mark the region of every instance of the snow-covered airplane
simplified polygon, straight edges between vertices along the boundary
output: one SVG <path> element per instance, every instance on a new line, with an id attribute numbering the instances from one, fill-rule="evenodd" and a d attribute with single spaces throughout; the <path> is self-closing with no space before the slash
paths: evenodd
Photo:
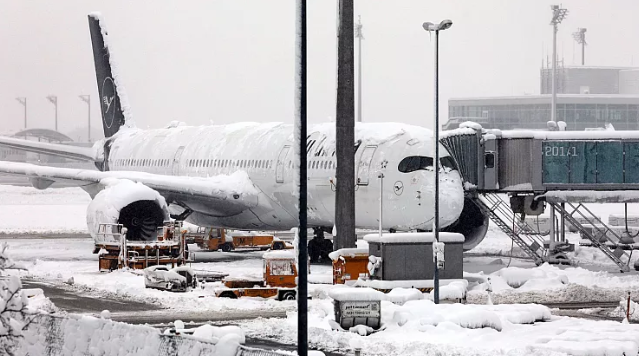
<path id="1" fill-rule="evenodd" d="M 88 208 L 87 219 L 89 230 L 95 239 L 99 223 L 120 223 L 128 228 L 129 239 L 151 239 L 157 227 L 172 215 L 197 225 L 249 229 L 287 230 L 298 225 L 294 154 L 293 125 L 278 123 L 240 123 L 228 125 L 190 127 L 175 123 L 166 128 L 146 130 L 134 128 L 121 82 L 112 63 L 107 34 L 99 14 L 90 14 L 89 20 L 105 138 L 90 148 L 85 148 L 0 137 L 0 145 L 13 148 L 94 162 L 99 171 L 51 167 L 0 161 L 0 172 L 28 176 L 34 188 L 45 189 L 56 181 L 70 182 L 84 189 L 93 199 Z M 383 229 L 402 231 L 431 229 L 433 221 L 433 155 L 434 145 L 431 131 L 415 126 L 393 123 L 357 123 L 355 128 L 356 148 L 356 226 L 360 228 L 377 228 L 380 191 L 379 173 L 384 173 L 383 196 L 384 212 Z M 309 126 L 307 141 L 308 173 L 308 225 L 319 229 L 330 229 L 334 225 L 335 205 L 335 123 Z M 440 146 L 441 161 L 436 163 L 441 172 L 440 226 L 466 235 L 465 249 L 471 249 L 483 239 L 487 226 L 486 219 L 470 201 L 465 201 L 460 175 L 451 156 Z"/>

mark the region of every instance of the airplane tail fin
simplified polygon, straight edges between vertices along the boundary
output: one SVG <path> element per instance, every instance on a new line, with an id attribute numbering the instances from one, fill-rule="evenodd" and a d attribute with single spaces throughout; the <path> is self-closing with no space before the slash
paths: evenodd
<path id="1" fill-rule="evenodd" d="M 113 61 L 111 57 L 108 39 L 108 35 L 104 23 L 104 21 L 99 13 L 93 13 L 88 15 L 90 33 L 91 37 L 97 83 L 101 108 L 102 121 L 105 138 L 109 138 L 119 131 L 122 126 L 132 127 L 133 123 L 130 117 L 128 106 L 123 88 L 117 74 L 113 72 Z"/>

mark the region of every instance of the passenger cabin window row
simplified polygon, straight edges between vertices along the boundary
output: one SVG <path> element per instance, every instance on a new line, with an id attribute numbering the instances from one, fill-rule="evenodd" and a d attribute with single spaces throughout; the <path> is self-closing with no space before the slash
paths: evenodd
<path id="1" fill-rule="evenodd" d="M 117 159 L 113 161 L 113 165 L 120 167 L 164 167 L 169 166 L 171 160 L 167 159 Z"/>
<path id="2" fill-rule="evenodd" d="M 208 159 L 190 159 L 186 162 L 188 167 L 200 167 L 209 168 L 207 167 L 223 168 L 227 167 L 244 168 L 271 169 L 273 160 L 237 160 L 215 159 L 214 160 Z"/>

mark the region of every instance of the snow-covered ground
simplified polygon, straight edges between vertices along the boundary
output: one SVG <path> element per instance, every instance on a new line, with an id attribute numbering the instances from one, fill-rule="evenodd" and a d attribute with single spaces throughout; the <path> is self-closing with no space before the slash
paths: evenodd
<path id="1" fill-rule="evenodd" d="M 460 326 L 460 321 L 478 311 L 459 306 L 454 312 L 462 318 L 454 320 L 429 317 L 416 312 L 407 319 L 397 318 L 395 313 L 405 308 L 386 301 L 382 302 L 383 330 L 368 336 L 330 329 L 330 320 L 334 318 L 332 301 L 328 296 L 330 290 L 337 287 L 325 284 L 314 284 L 309 287 L 313 299 L 309 301 L 309 340 L 313 346 L 329 349 L 350 349 L 353 342 L 361 343 L 366 354 L 402 355 L 453 354 L 472 354 L 545 355 L 550 354 L 607 355 L 636 354 L 639 347 L 639 329 L 633 325 L 552 316 L 549 320 L 524 325 L 511 317 L 517 313 L 525 314 L 527 306 L 508 311 L 481 306 L 488 302 L 488 283 L 469 285 L 468 301 L 483 309 L 484 320 L 499 320 L 500 332 L 493 327 L 471 329 Z M 47 233 L 86 232 L 85 211 L 90 199 L 82 189 L 70 188 L 40 191 L 30 188 L 0 186 L 0 233 L 16 234 L 8 240 L 10 256 L 26 266 L 33 277 L 62 282 L 73 276 L 75 290 L 94 295 L 112 295 L 156 304 L 168 308 L 189 312 L 201 310 L 222 311 L 242 310 L 261 311 L 280 311 L 288 313 L 287 319 L 258 319 L 239 323 L 250 337 L 262 337 L 295 343 L 296 302 L 252 298 L 230 299 L 214 297 L 214 290 L 220 283 L 208 283 L 204 287 L 185 293 L 175 293 L 145 289 L 142 273 L 134 271 L 98 272 L 97 255 L 92 254 L 93 241 L 89 238 L 30 239 L 28 232 Z M 530 303 L 618 301 L 630 290 L 634 299 L 639 299 L 639 279 L 635 271 L 620 275 L 612 263 L 596 249 L 578 247 L 569 257 L 578 261 L 581 267 L 549 266 L 534 267 L 530 262 L 516 258 L 510 260 L 512 240 L 491 226 L 488 236 L 464 261 L 468 272 L 479 272 L 490 278 L 491 299 L 493 303 Z M 191 264 L 195 270 L 222 271 L 233 277 L 261 277 L 263 264 L 260 252 L 239 253 L 195 252 L 196 258 L 214 262 L 200 262 Z M 331 266 L 312 266 L 309 280 L 316 283 L 331 283 Z M 426 299 L 412 302 L 417 310 L 432 310 Z M 605 206 L 599 206 L 606 214 L 621 213 Z M 521 252 L 515 245 L 512 249 L 515 256 L 521 256 Z M 571 241 L 579 240 L 577 234 L 568 234 Z"/>

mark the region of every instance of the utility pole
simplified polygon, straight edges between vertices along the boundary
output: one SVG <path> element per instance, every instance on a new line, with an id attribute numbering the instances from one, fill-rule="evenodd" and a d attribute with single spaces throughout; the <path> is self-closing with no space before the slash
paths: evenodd
<path id="1" fill-rule="evenodd" d="M 80 95 L 79 98 L 86 103 L 87 103 L 88 107 L 88 134 L 87 138 L 88 142 L 91 142 L 91 108 L 90 95 Z"/>
<path id="2" fill-rule="evenodd" d="M 26 131 L 27 127 L 27 98 L 25 97 L 17 97 L 16 99 L 19 103 L 23 105 L 24 109 L 24 128 Z"/>
<path id="3" fill-rule="evenodd" d="M 298 339 L 297 354 L 303 356 L 308 356 L 308 299 L 307 282 L 308 266 L 307 233 L 307 152 L 306 148 L 307 138 L 307 5 L 306 0 L 296 0 L 296 78 L 295 103 L 295 122 L 296 158 L 300 158 L 294 163 L 299 164 L 299 204 L 298 259 L 298 268 L 299 272 L 298 279 L 297 302 Z"/>
<path id="4" fill-rule="evenodd" d="M 354 107 L 354 23 L 353 19 L 354 13 L 354 5 L 353 0 L 339 0 L 338 57 L 338 66 L 336 112 L 336 153 L 337 163 L 336 176 L 337 180 L 336 185 L 335 216 L 337 231 L 337 235 L 334 239 L 334 248 L 336 249 L 356 247 L 355 223 L 355 168 Z"/>
<path id="5" fill-rule="evenodd" d="M 55 107 L 55 130 L 57 133 L 58 129 L 58 105 L 57 96 L 53 95 L 48 95 L 47 98 Z"/>
<path id="6" fill-rule="evenodd" d="M 556 51 L 557 43 L 556 39 L 558 30 L 558 26 L 565 18 L 567 16 L 568 10 L 562 8 L 558 5 L 552 5 L 551 8 L 553 12 L 553 16 L 550 24 L 553 26 L 553 43 L 552 66 L 552 89 L 551 112 L 551 121 L 556 122 L 556 74 L 557 56 Z"/>
<path id="7" fill-rule="evenodd" d="M 358 22 L 355 28 L 355 36 L 358 40 L 358 58 L 357 89 L 357 95 L 358 93 L 357 102 L 357 121 L 362 122 L 362 68 L 362 41 L 364 38 L 362 31 L 363 26 L 361 22 L 361 16 L 358 16 Z"/>
<path id="8" fill-rule="evenodd" d="M 585 34 L 587 30 L 586 28 L 578 28 L 578 31 L 573 33 L 573 37 L 577 43 L 581 44 L 581 66 L 585 65 L 585 46 L 587 45 L 586 38 Z"/>

